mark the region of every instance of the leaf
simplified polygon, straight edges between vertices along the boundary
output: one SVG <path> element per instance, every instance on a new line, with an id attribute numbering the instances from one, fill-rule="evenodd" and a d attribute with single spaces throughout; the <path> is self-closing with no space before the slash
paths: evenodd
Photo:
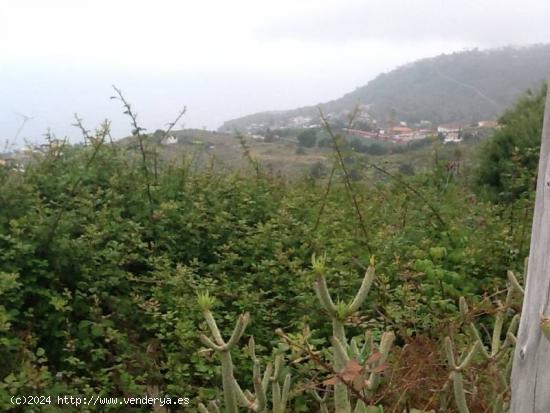
<path id="1" fill-rule="evenodd" d="M 322 384 L 326 386 L 329 385 L 334 385 L 338 383 L 340 381 L 336 375 L 334 375 L 323 381 Z"/>
<path id="2" fill-rule="evenodd" d="M 369 370 L 369 372 L 378 373 L 382 372 L 388 368 L 390 366 L 386 363 L 383 363 Z"/>
<path id="3" fill-rule="evenodd" d="M 93 336 L 98 337 L 102 336 L 103 334 L 103 330 L 100 325 L 96 324 L 93 324 L 91 328 L 91 332 Z"/>
<path id="4" fill-rule="evenodd" d="M 362 367 L 358 362 L 358 361 L 354 359 L 350 359 L 346 364 L 345 369 L 341 372 L 344 374 L 356 374 L 360 373 L 363 369 L 363 365 Z"/>
<path id="5" fill-rule="evenodd" d="M 352 384 L 355 389 L 360 391 L 361 390 L 366 387 L 368 382 L 362 374 L 358 375 L 353 379 Z"/>
<path id="6" fill-rule="evenodd" d="M 365 364 L 369 365 L 374 363 L 380 360 L 382 356 L 382 355 L 380 352 L 376 351 L 366 360 Z"/>
<path id="7" fill-rule="evenodd" d="M 364 379 L 361 374 L 364 370 L 363 366 L 354 359 L 350 359 L 346 364 L 346 366 L 336 375 L 330 377 L 323 382 L 324 385 L 333 385 L 340 381 L 351 382 L 355 384 L 356 380 L 359 379 L 363 381 Z"/>

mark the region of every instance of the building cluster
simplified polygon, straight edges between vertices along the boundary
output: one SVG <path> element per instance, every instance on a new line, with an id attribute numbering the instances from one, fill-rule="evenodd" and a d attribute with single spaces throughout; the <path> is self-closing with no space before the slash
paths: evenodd
<path id="1" fill-rule="evenodd" d="M 417 140 L 421 140 L 433 135 L 433 131 L 430 129 L 413 129 L 408 127 L 400 126 L 398 127 L 392 127 L 385 129 L 379 129 L 370 132 L 357 129 L 348 128 L 344 128 L 344 131 L 351 135 L 372 139 L 384 142 L 401 143 L 406 143 Z"/>
<path id="2" fill-rule="evenodd" d="M 379 127 L 377 120 L 372 118 L 369 113 L 369 105 L 359 105 L 356 111 L 344 110 L 337 112 L 327 112 L 324 117 L 331 123 L 340 127 L 350 135 L 381 141 L 401 144 L 424 139 L 433 136 L 442 138 L 445 143 L 457 143 L 463 140 L 464 130 L 475 126 L 467 125 L 460 123 L 453 123 L 434 125 L 430 121 L 424 120 L 410 126 L 406 122 L 393 120 L 387 121 L 384 128 Z M 273 119 L 269 121 L 249 124 L 245 129 L 248 134 L 256 139 L 262 139 L 262 132 L 269 129 L 274 131 L 287 128 L 317 128 L 322 126 L 322 121 L 319 116 L 315 117 L 302 115 L 298 115 L 290 118 Z M 477 123 L 477 128 L 497 128 L 497 122 L 492 120 L 484 120 Z M 347 127 L 350 117 L 353 117 L 353 127 Z"/>
<path id="3" fill-rule="evenodd" d="M 303 116 L 299 115 L 288 119 L 272 120 L 264 122 L 257 122 L 248 124 L 244 129 L 246 133 L 256 134 L 264 131 L 268 129 L 272 130 L 294 128 L 311 128 L 320 127 L 320 119 L 315 119 L 311 117 L 307 116 Z"/>

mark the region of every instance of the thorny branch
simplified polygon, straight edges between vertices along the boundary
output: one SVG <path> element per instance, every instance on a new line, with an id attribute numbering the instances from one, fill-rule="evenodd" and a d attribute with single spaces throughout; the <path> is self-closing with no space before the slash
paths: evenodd
<path id="1" fill-rule="evenodd" d="M 368 251 L 372 254 L 372 250 L 370 246 L 368 233 L 364 221 L 355 193 L 352 186 L 350 177 L 344 161 L 343 156 L 338 143 L 338 140 L 326 118 L 321 108 L 319 108 L 320 116 L 326 130 L 331 138 L 336 154 L 344 175 L 345 184 L 353 203 L 358 219 L 360 227 L 365 239 L 365 243 Z M 353 116 L 357 113 L 357 107 L 354 113 L 350 117 L 350 124 L 353 120 Z"/>
<path id="2" fill-rule="evenodd" d="M 393 179 L 400 184 L 417 196 L 432 212 L 436 218 L 443 227 L 447 227 L 447 223 L 442 217 L 438 210 L 424 197 L 424 195 L 409 184 L 401 179 L 397 176 L 393 174 L 381 167 L 373 163 L 368 162 L 367 165 Z"/>
<path id="3" fill-rule="evenodd" d="M 112 86 L 118 96 L 112 96 L 111 99 L 119 99 L 122 103 L 125 109 L 124 114 L 128 115 L 131 119 L 131 122 L 133 129 L 131 134 L 137 138 L 142 159 L 142 165 L 146 186 L 146 191 L 150 209 L 150 217 L 151 219 L 154 211 L 154 204 L 151 190 L 150 175 L 149 169 L 147 165 L 147 157 L 144 142 L 144 137 L 140 131 L 146 130 L 137 124 L 137 113 L 133 112 L 130 104 L 123 95 L 121 90 L 114 85 Z"/>
<path id="4" fill-rule="evenodd" d="M 307 353 L 308 357 L 316 364 L 334 376 L 346 386 L 358 399 L 362 401 L 367 405 L 371 404 L 371 401 L 360 391 L 356 389 L 352 382 L 348 380 L 343 376 L 342 372 L 335 371 L 333 367 L 319 357 L 318 353 L 313 351 L 308 345 L 304 346 L 294 341 L 287 335 L 286 335 L 282 329 L 277 329 L 276 333 L 288 344 L 297 348 Z"/>

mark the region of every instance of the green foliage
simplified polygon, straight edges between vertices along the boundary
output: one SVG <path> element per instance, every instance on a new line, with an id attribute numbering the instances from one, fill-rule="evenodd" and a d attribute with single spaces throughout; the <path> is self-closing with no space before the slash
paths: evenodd
<path id="1" fill-rule="evenodd" d="M 203 310 L 215 311 L 220 334 L 229 338 L 238 314 L 250 312 L 254 319 L 246 333 L 254 336 L 259 355 L 273 348 L 298 354 L 295 348 L 280 349 L 273 339 L 273 331 L 282 327 L 289 335 L 314 346 L 326 347 L 332 330 L 319 314 L 316 296 L 311 290 L 310 257 L 328 250 L 328 258 L 314 262 L 317 272 L 324 268 L 327 285 L 335 296 L 337 316 L 352 337 L 362 337 L 368 328 L 377 341 L 387 329 L 395 332 L 397 344 L 421 335 L 438 340 L 456 310 L 456 300 L 462 295 L 475 302 L 480 295 L 504 287 L 507 269 L 520 270 L 530 232 L 510 223 L 502 206 L 477 200 L 465 179 L 453 178 L 441 170 L 393 179 L 383 175 L 369 175 L 375 180 L 357 180 L 351 188 L 357 204 L 353 205 L 349 187 L 343 184 L 342 171 L 335 171 L 330 187 L 323 179 L 286 181 L 266 173 L 254 163 L 252 174 L 213 169 L 197 171 L 189 159 L 169 163 L 155 158 L 154 135 L 143 135 L 144 157 L 133 149 L 105 143 L 97 136 L 89 146 L 68 147 L 39 156 L 22 171 L 0 167 L 0 409 L 8 410 L 10 395 L 51 394 L 139 395 L 154 391 L 208 400 L 221 397 L 220 372 L 210 353 L 200 348 L 198 326 L 203 329 Z M 344 300 L 360 290 L 366 267 L 375 253 L 377 266 L 376 283 L 358 318 L 355 305 Z M 253 388 L 253 364 L 247 355 L 234 352 L 234 376 L 244 388 Z M 308 393 L 292 394 L 294 411 L 311 411 L 313 403 Z M 317 370 L 308 362 L 295 361 L 296 377 L 308 377 Z M 354 153 L 353 167 L 363 173 L 362 157 Z M 437 205 L 442 222 L 427 205 Z M 358 211 L 368 232 L 360 231 Z M 529 199 L 520 206 L 530 209 Z"/>
<path id="2" fill-rule="evenodd" d="M 297 137 L 299 144 L 301 147 L 310 148 L 315 146 L 317 139 L 317 130 L 314 128 L 308 128 L 301 132 Z"/>
<path id="3" fill-rule="evenodd" d="M 352 149 L 361 153 L 373 155 L 384 155 L 388 153 L 390 149 L 386 146 L 377 143 L 373 143 L 367 144 L 360 140 L 356 139 L 349 143 Z"/>
<path id="4" fill-rule="evenodd" d="M 414 168 L 411 164 L 407 163 L 406 163 L 399 165 L 399 172 L 404 175 L 411 176 L 415 174 L 414 169 Z"/>
<path id="5" fill-rule="evenodd" d="M 535 188 L 542 130 L 544 107 L 547 87 L 544 87 L 535 93 L 529 92 L 511 109 L 506 112 L 499 120 L 501 127 L 484 147 L 481 154 L 480 166 L 477 179 L 479 183 L 489 189 L 493 199 L 509 202 L 518 198 L 531 196 Z"/>

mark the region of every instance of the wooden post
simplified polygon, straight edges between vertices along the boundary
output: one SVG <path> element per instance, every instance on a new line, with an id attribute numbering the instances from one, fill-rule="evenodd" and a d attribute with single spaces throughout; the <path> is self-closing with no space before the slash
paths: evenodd
<path id="1" fill-rule="evenodd" d="M 546 101 L 539 165 L 535 206 L 525 295 L 513 363 L 511 382 L 512 397 L 511 404 L 511 413 L 550 413 L 550 342 L 541 332 L 540 323 L 542 315 L 550 315 L 549 301 L 550 297 L 550 88 L 549 86 Z"/>

